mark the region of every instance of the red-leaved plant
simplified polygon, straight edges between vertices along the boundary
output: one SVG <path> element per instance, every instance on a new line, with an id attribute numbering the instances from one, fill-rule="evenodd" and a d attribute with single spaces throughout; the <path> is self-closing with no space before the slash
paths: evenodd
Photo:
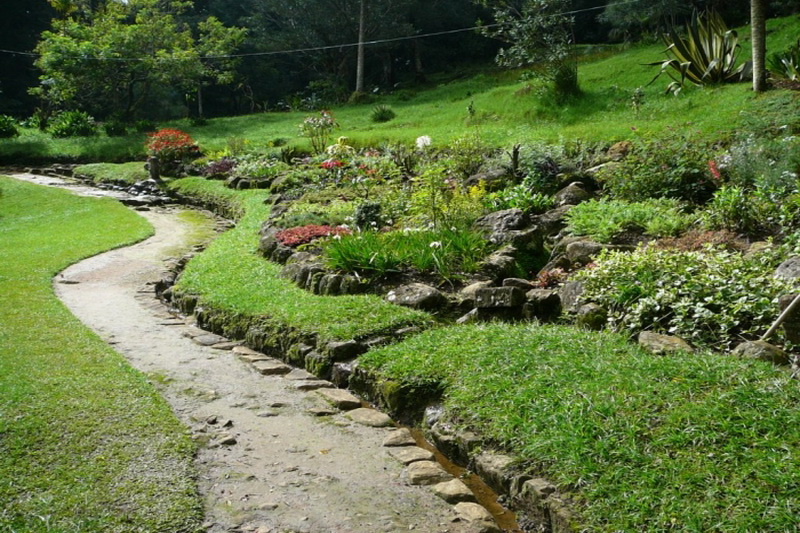
<path id="1" fill-rule="evenodd" d="M 157 156 L 160 161 L 182 161 L 199 156 L 199 147 L 188 133 L 175 129 L 164 128 L 152 133 L 148 134 L 148 140 L 146 144 L 146 148 L 149 154 Z"/>
<path id="2" fill-rule="evenodd" d="M 308 243 L 318 238 L 351 234 L 350 230 L 344 227 L 334 227 L 327 225 L 307 225 L 286 229 L 279 232 L 274 236 L 285 246 L 296 247 Z"/>

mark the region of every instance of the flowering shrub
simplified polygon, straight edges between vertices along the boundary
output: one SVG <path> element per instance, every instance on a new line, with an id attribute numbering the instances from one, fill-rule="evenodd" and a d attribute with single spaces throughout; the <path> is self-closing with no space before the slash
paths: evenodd
<path id="1" fill-rule="evenodd" d="M 311 242 L 319 238 L 340 235 L 338 236 L 351 234 L 350 230 L 344 227 L 334 227 L 327 225 L 305 225 L 307 226 L 295 227 L 280 231 L 276 235 L 277 240 L 286 246 L 295 247 Z"/>
<path id="2" fill-rule="evenodd" d="M 317 116 L 312 116 L 306 117 L 299 127 L 302 136 L 308 137 L 311 141 L 313 150 L 317 153 L 322 153 L 328 143 L 331 136 L 332 132 L 338 125 L 330 111 L 324 110 Z"/>
<path id="3" fill-rule="evenodd" d="M 199 156 L 199 148 L 189 134 L 176 129 L 165 128 L 153 133 L 148 134 L 148 139 L 146 146 L 148 154 L 156 156 L 161 164 L 161 171 L 165 174 L 169 175 L 177 171 L 180 164 L 181 163 Z"/>
<path id="4" fill-rule="evenodd" d="M 752 257 L 719 249 L 710 249 L 700 252 L 680 252 L 650 248 L 640 248 L 631 253 L 601 251 L 594 268 L 579 272 L 575 278 L 584 282 L 584 297 L 607 308 L 609 325 L 612 329 L 633 334 L 643 330 L 651 330 L 679 335 L 696 344 L 726 349 L 744 339 L 755 339 L 764 333 L 776 316 L 776 298 L 791 290 L 791 282 L 772 277 L 772 272 L 781 258 L 776 253 L 763 253 Z"/>

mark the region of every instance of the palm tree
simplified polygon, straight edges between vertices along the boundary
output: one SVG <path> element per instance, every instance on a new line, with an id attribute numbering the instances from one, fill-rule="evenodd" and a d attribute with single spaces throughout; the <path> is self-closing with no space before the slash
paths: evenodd
<path id="1" fill-rule="evenodd" d="M 766 71 L 765 67 L 766 45 L 766 0 L 751 0 L 751 19 L 752 53 L 753 89 L 756 92 L 763 92 L 766 88 Z"/>

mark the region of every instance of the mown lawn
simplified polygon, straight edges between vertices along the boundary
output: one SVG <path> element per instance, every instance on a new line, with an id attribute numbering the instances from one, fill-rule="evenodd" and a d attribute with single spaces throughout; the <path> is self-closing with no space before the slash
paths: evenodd
<path id="1" fill-rule="evenodd" d="M 460 427 L 473 430 L 519 457 L 523 470 L 546 476 L 574 498 L 586 531 L 700 531 L 795 532 L 800 518 L 800 381 L 766 363 L 742 360 L 714 353 L 654 356 L 644 352 L 620 335 L 588 332 L 561 326 L 490 324 L 430 330 L 398 344 L 367 353 L 359 359 L 361 366 L 410 386 L 435 384 L 443 388 L 446 416 Z"/>
<path id="2" fill-rule="evenodd" d="M 51 277 L 70 264 L 99 252 L 146 238 L 153 231 L 147 222 L 113 200 L 89 199 L 0 177 L 0 398 L 0 532 L 197 532 L 202 519 L 202 507 L 196 490 L 192 462 L 194 447 L 186 432 L 154 388 L 121 357 L 71 315 L 52 292 Z"/>

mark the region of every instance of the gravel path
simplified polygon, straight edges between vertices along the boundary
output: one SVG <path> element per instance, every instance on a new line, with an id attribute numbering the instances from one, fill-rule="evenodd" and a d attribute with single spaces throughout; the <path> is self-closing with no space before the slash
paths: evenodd
<path id="1" fill-rule="evenodd" d="M 437 497 L 430 488 L 409 484 L 408 469 L 390 455 L 383 442 L 396 428 L 374 428 L 353 421 L 347 413 L 334 408 L 318 392 L 301 390 L 311 377 L 297 370 L 285 375 L 262 375 L 226 345 L 206 346 L 219 339 L 210 338 L 179 317 L 174 316 L 154 298 L 153 283 L 162 276 L 166 250 L 189 249 L 193 243 L 186 242 L 189 229 L 178 220 L 176 209 L 157 208 L 141 213 L 156 227 L 156 235 L 140 244 L 102 254 L 68 268 L 54 279 L 57 294 L 76 316 L 125 356 L 135 368 L 148 375 L 201 445 L 197 460 L 198 484 L 206 503 L 207 531 L 372 533 L 382 531 L 461 532 L 486 531 L 488 525 L 459 519 L 454 507 Z"/>

